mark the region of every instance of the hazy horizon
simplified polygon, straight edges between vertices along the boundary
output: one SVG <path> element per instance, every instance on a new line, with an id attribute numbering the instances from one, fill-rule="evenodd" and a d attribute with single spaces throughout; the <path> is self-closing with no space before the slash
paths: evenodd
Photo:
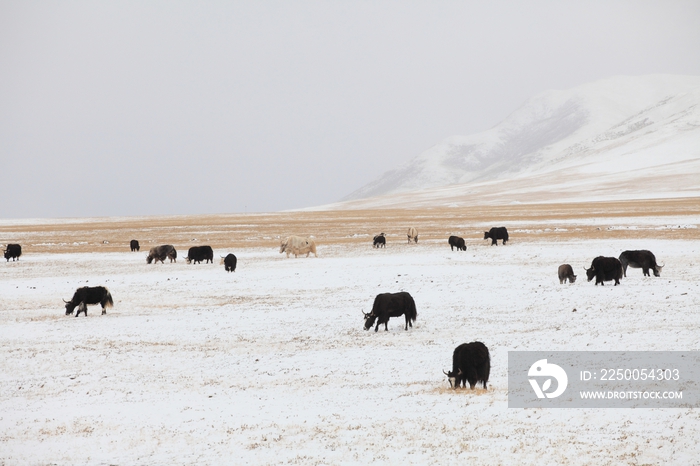
<path id="1" fill-rule="evenodd" d="M 183 2 L 55 3 L 0 1 L 0 152 L 4 177 L 0 184 L 1 218 L 127 216 L 281 211 L 335 202 L 449 136 L 471 134 L 493 127 L 532 96 L 548 89 L 565 89 L 617 75 L 671 74 L 700 76 L 700 4 L 693 2 L 588 2 L 584 4 L 536 3 L 394 2 Z"/>

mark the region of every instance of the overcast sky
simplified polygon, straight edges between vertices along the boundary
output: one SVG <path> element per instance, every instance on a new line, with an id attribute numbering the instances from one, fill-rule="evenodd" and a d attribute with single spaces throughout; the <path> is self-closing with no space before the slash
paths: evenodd
<path id="1" fill-rule="evenodd" d="M 256 212 L 278 211 L 334 202 L 451 135 L 477 133 L 497 124 L 531 96 L 547 89 L 565 89 L 614 75 L 673 74 L 700 75 L 700 1 L 503 2 L 311 1 L 184 2 L 180 1 L 48 2 L 0 1 L 0 218 L 67 217 Z"/>

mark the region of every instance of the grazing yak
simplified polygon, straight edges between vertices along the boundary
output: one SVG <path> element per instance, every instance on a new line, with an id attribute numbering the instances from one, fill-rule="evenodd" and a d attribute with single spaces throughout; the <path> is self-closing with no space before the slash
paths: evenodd
<path id="1" fill-rule="evenodd" d="M 458 250 L 459 251 L 465 251 L 467 250 L 464 239 L 460 237 L 456 236 L 450 236 L 448 240 L 448 243 L 451 247 L 452 252 L 456 246 Z"/>
<path id="2" fill-rule="evenodd" d="M 622 267 L 621 262 L 616 258 L 599 256 L 592 260 L 590 269 L 585 269 L 589 283 L 595 276 L 596 280 L 595 285 L 601 284 L 601 286 L 604 286 L 604 281 L 615 280 L 615 286 L 619 285 L 619 281 L 622 277 Z"/>
<path id="3" fill-rule="evenodd" d="M 497 241 L 498 239 L 502 240 L 502 243 L 504 246 L 509 239 L 509 236 L 506 227 L 492 227 L 488 232 L 484 232 L 484 240 L 489 239 L 489 237 L 492 241 L 491 245 L 497 245 Z"/>
<path id="4" fill-rule="evenodd" d="M 628 266 L 634 268 L 643 268 L 643 276 L 650 276 L 649 271 L 651 269 L 656 277 L 660 277 L 660 273 L 664 265 L 658 266 L 654 254 L 647 250 L 629 250 L 624 252 L 619 256 L 619 260 L 621 263 L 623 272 L 623 276 L 626 277 L 626 271 Z"/>
<path id="5" fill-rule="evenodd" d="M 558 269 L 558 275 L 560 282 L 560 284 L 564 284 L 568 279 L 569 283 L 574 283 L 576 279 L 576 275 L 574 275 L 573 268 L 568 264 L 561 264 Z"/>
<path id="6" fill-rule="evenodd" d="M 482 342 L 472 342 L 459 345 L 453 352 L 453 366 L 452 371 L 448 372 L 442 371 L 447 376 L 453 390 L 462 386 L 466 388 L 466 382 L 468 382 L 472 391 L 478 382 L 482 382 L 483 389 L 486 389 L 490 373 L 490 356 L 488 348 Z"/>
<path id="7" fill-rule="evenodd" d="M 151 248 L 147 257 L 147 263 L 150 264 L 155 260 L 155 262 L 160 261 L 162 264 L 166 258 L 169 258 L 171 263 L 176 261 L 177 256 L 177 252 L 173 245 L 163 245 Z"/>
<path id="8" fill-rule="evenodd" d="M 237 259 L 235 255 L 230 253 L 225 257 L 221 256 L 221 258 L 220 265 L 224 265 L 227 272 L 235 272 L 236 267 L 237 263 Z"/>
<path id="9" fill-rule="evenodd" d="M 136 252 L 140 251 L 140 246 L 138 241 L 134 239 L 130 241 L 130 246 L 131 252 Z"/>
<path id="10" fill-rule="evenodd" d="M 381 233 L 378 235 L 374 236 L 373 241 L 373 247 L 377 248 L 386 246 L 386 242 L 385 233 Z"/>
<path id="11" fill-rule="evenodd" d="M 113 306 L 113 299 L 108 289 L 102 286 L 92 287 L 85 286 L 77 289 L 70 301 L 64 301 L 65 303 L 66 315 L 71 315 L 73 312 L 76 306 L 79 307 L 75 317 L 78 317 L 82 311 L 87 317 L 87 304 L 100 304 L 102 307 L 102 315 L 106 315 L 106 308 Z"/>
<path id="12" fill-rule="evenodd" d="M 313 239 L 296 236 L 290 236 L 280 242 L 280 253 L 286 253 L 288 258 L 292 253 L 296 257 L 305 253 L 308 258 L 310 253 L 313 253 L 316 258 L 317 256 L 316 249 L 316 245 Z"/>
<path id="13" fill-rule="evenodd" d="M 3 250 L 4 256 L 9 263 L 10 257 L 14 262 L 16 258 L 18 260 L 22 253 L 20 244 L 8 244 L 6 249 Z"/>
<path id="14" fill-rule="evenodd" d="M 211 262 L 213 265 L 213 249 L 207 245 L 197 246 L 189 248 L 188 252 L 188 256 L 186 258 L 186 262 L 189 264 L 193 262 L 196 264 L 205 261 L 205 263 Z"/>
<path id="15" fill-rule="evenodd" d="M 407 234 L 408 241 L 409 245 L 412 239 L 416 244 L 418 241 L 418 234 L 417 230 L 413 227 L 409 227 Z"/>
<path id="16" fill-rule="evenodd" d="M 397 293 L 384 293 L 376 295 L 371 313 L 364 313 L 365 322 L 364 329 L 369 330 L 376 321 L 375 333 L 381 324 L 385 324 L 385 331 L 388 331 L 388 321 L 390 317 L 398 317 L 404 314 L 406 323 L 405 330 L 410 326 L 412 329 L 412 321 L 416 321 L 417 313 L 415 303 L 411 295 L 407 292 L 401 292 Z"/>

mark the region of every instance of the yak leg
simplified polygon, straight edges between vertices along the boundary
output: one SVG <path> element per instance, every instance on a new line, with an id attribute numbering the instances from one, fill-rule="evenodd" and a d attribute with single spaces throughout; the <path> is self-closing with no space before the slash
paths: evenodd
<path id="1" fill-rule="evenodd" d="M 475 367 L 472 367 L 468 368 L 465 375 L 465 379 L 469 382 L 470 389 L 473 390 L 475 387 L 477 382 L 478 376 L 477 372 Z M 466 384 L 465 387 L 466 389 Z"/>
<path id="2" fill-rule="evenodd" d="M 378 330 L 378 328 L 380 324 L 380 323 L 378 319 L 376 326 L 375 327 L 375 332 L 379 331 Z"/>

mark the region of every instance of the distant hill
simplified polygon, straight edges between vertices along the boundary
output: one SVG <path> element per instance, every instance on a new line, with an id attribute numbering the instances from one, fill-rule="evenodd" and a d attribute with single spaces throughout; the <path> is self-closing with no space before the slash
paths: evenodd
<path id="1" fill-rule="evenodd" d="M 499 124 L 487 131 L 467 136 L 453 136 L 432 147 L 398 168 L 385 173 L 374 181 L 352 193 L 333 208 L 467 205 L 473 203 L 537 202 L 567 200 L 700 196 L 700 76 L 653 75 L 636 77 L 620 76 L 598 81 L 563 91 L 546 91 L 531 98 Z"/>

